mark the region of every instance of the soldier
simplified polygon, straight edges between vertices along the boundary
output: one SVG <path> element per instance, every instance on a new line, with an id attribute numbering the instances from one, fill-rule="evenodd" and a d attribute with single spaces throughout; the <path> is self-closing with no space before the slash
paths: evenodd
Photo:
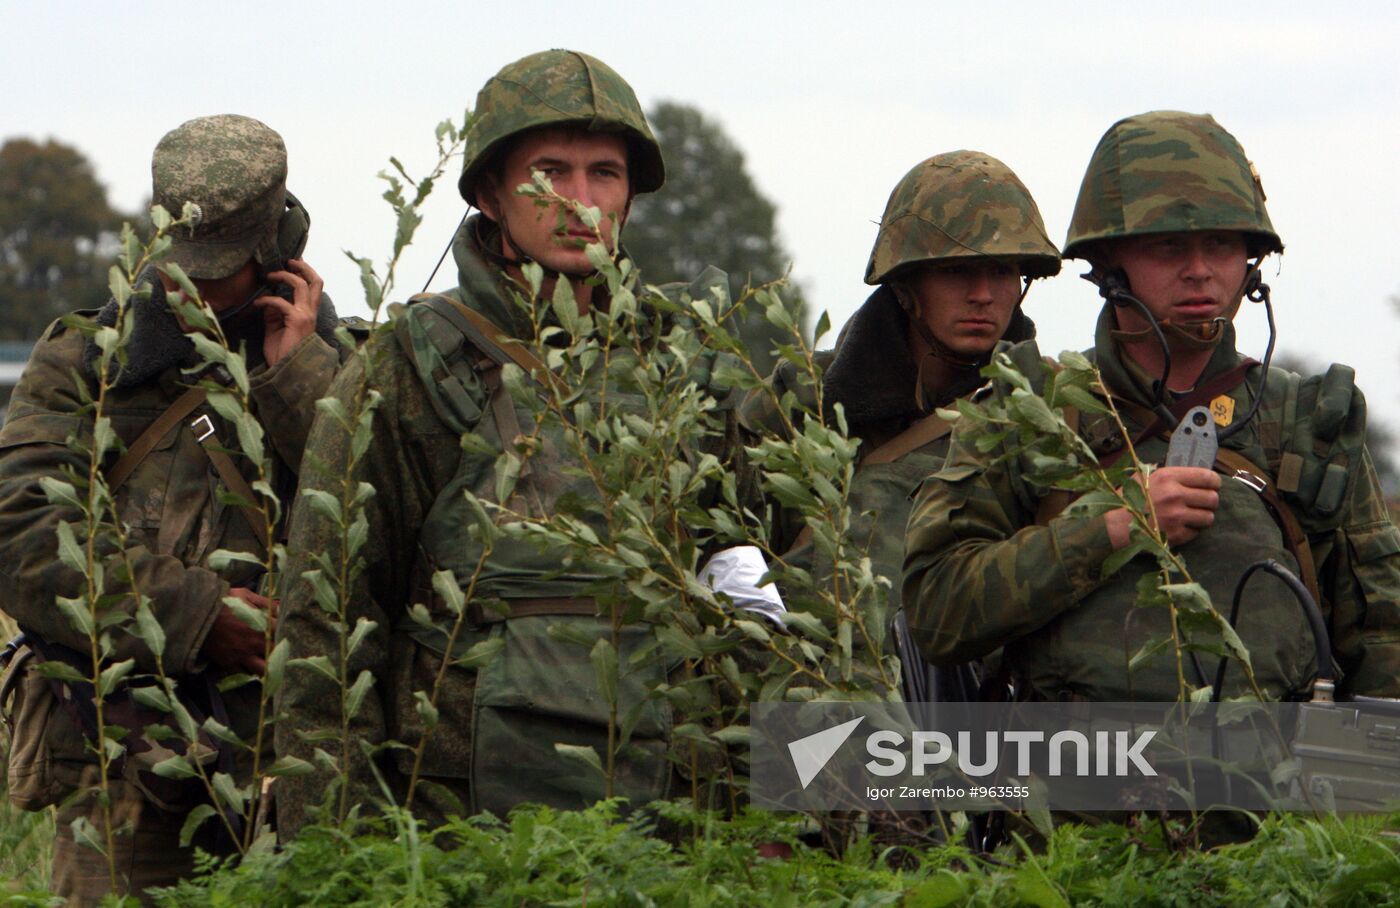
<path id="1" fill-rule="evenodd" d="M 127 315 L 131 329 L 126 362 L 115 370 L 103 407 L 126 452 L 103 465 L 130 546 L 121 558 L 165 633 L 164 666 L 182 695 L 215 712 L 245 740 L 252 741 L 258 716 L 258 685 L 243 685 L 219 697 L 214 683 L 233 673 L 262 674 L 265 636 L 245 623 L 222 601 L 232 595 L 258 610 L 271 608 L 245 562 L 212 569 L 210 555 L 220 548 L 262 556 L 268 541 L 261 513 L 226 503 L 230 493 L 252 500 L 253 467 L 221 450 L 234 444 L 235 430 L 189 388 L 199 359 L 167 297 L 176 283 L 152 266 L 137 278 L 151 295 L 134 298 Z M 4 688 L 15 691 L 10 798 L 29 810 L 59 803 L 53 877 L 56 891 L 82 903 L 95 903 L 110 887 L 107 859 L 95 849 L 75 843 L 71 823 L 83 816 L 102 829 L 101 810 L 92 794 L 97 767 L 88 720 L 93 704 L 77 687 L 43 679 L 34 664 L 90 651 L 90 640 L 69 621 L 55 598 L 81 595 L 83 576 L 65 566 L 56 553 L 59 523 L 84 524 L 78 509 L 49 499 L 43 483 L 88 473 L 87 458 L 66 446 L 68 438 L 92 439 L 98 363 L 97 345 L 83 332 L 56 321 L 36 345 L 0 436 L 0 602 L 29 639 L 14 659 Z M 198 206 L 193 225 L 175 228 L 168 260 L 184 269 L 220 320 L 231 345 L 245 347 L 254 413 L 266 431 L 278 472 L 269 478 L 288 500 L 314 408 L 338 364 L 334 311 L 315 271 L 299 258 L 310 220 L 286 189 L 287 155 L 281 136 L 258 120 L 223 114 L 191 120 L 161 138 L 152 160 L 154 202 L 177 214 L 188 201 Z M 126 893 L 173 883 L 191 872 L 195 849 L 178 845 L 186 814 L 205 799 L 202 785 L 161 780 L 149 768 L 162 750 L 133 731 L 111 773 L 117 820 L 130 823 L 115 839 L 114 863 Z M 116 630 L 113 662 L 133 657 L 138 673 L 156 671 L 155 656 L 136 636 Z M 242 750 L 219 753 L 220 769 L 245 780 L 250 770 Z M 76 314 L 92 325 L 113 325 L 119 312 L 114 299 L 102 310 Z M 228 847 L 206 822 L 194 842 L 207 850 Z M 117 570 L 107 572 L 108 592 L 120 592 Z M 136 606 L 130 597 L 112 607 L 131 616 Z M 119 723 L 114 705 L 107 723 L 141 727 L 139 718 Z"/>
<path id="2" fill-rule="evenodd" d="M 1388 518 L 1364 441 L 1365 405 L 1346 366 L 1309 378 L 1265 368 L 1236 352 L 1233 319 L 1245 292 L 1268 296 L 1255 282 L 1263 256 L 1283 249 L 1265 210 L 1263 190 L 1239 143 L 1209 116 L 1155 111 L 1120 121 L 1103 136 L 1084 177 L 1065 248 L 1065 256 L 1086 259 L 1105 299 L 1090 355 L 1115 399 L 1142 463 L 1162 463 L 1174 421 L 1194 405 L 1208 405 L 1220 430 L 1220 454 L 1214 468 L 1173 466 L 1155 469 L 1145 481 L 1161 529 L 1218 606 L 1228 602 L 1245 567 L 1266 557 L 1288 565 L 1319 592 L 1346 691 L 1394 696 L 1399 691 L 1400 536 Z M 1134 609 L 1138 579 L 1157 570 L 1151 557 L 1140 556 L 1106 578 L 1104 559 L 1129 543 L 1127 511 L 1073 517 L 1043 491 L 1022 479 L 1019 464 L 1001 451 L 979 452 L 958 428 L 946 465 L 920 487 L 909 525 L 903 593 L 913 631 L 925 656 L 939 664 L 956 663 L 1005 646 L 1005 664 L 1022 698 L 1047 700 L 1175 700 L 1179 693 L 1173 655 L 1167 652 L 1129 671 L 1127 659 L 1148 640 L 1169 636 L 1165 609 Z M 1317 668 L 1308 624 L 1294 598 L 1260 581 L 1246 588 L 1237 626 L 1266 695 L 1279 699 L 1305 696 Z M 1114 426 L 1082 414 L 1079 431 L 1105 460 L 1125 443 Z M 1039 351 L 1029 343 L 1012 351 L 1023 372 L 1038 375 Z M 1188 667 L 1191 686 L 1208 686 L 1207 673 Z M 1243 692 L 1243 672 L 1236 672 L 1224 695 Z"/>
<path id="3" fill-rule="evenodd" d="M 603 781 L 589 770 L 560 759 L 555 742 L 601 748 L 607 744 L 607 711 L 581 639 L 605 637 L 612 627 L 592 595 L 598 572 L 531 543 L 499 538 L 488 552 L 472 533 L 475 520 L 462 492 L 543 518 L 558 512 L 560 500 L 594 501 L 599 493 L 581 474 L 560 428 L 542 425 L 544 440 L 532 451 L 516 441 L 535 424 L 530 408 L 510 395 L 501 379 L 502 363 L 518 363 L 539 380 L 552 377 L 534 357 L 533 317 L 557 325 L 550 301 L 558 281 L 567 281 L 581 314 L 609 304 L 583 246 L 597 236 L 566 206 L 521 196 L 515 189 L 543 172 L 559 195 L 600 209 L 605 243 L 624 225 L 634 194 L 659 189 L 665 179 L 661 152 L 630 86 L 603 62 L 573 51 L 551 50 L 510 63 L 480 89 L 458 189 L 480 212 L 466 221 L 454 244 L 460 285 L 448 294 L 417 297 L 346 366 L 331 391 L 353 413 L 370 389 L 378 395 L 368 447 L 353 463 L 345 426 L 332 419 L 319 420 L 309 442 L 307 483 L 340 499 L 345 482 L 370 482 L 377 491 L 364 505 L 371 545 L 344 605 L 346 626 L 375 622 L 344 665 L 332 654 L 332 666 L 353 679 L 368 671 L 374 679 L 356 715 L 344 716 L 340 687 L 326 675 L 294 665 L 279 695 L 278 752 L 310 759 L 318 748 L 339 755 L 349 783 L 342 805 L 381 801 L 376 773 L 401 805 L 413 790 L 412 811 L 430 824 L 454 814 L 489 810 L 500 815 L 523 801 L 578 808 L 604 796 Z M 639 711 L 628 758 L 622 759 L 614 792 L 639 802 L 666 795 L 670 777 L 664 706 L 653 701 Z M 341 652 L 337 618 L 319 606 L 310 584 L 289 588 L 278 631 L 296 657 Z M 324 510 L 298 506 L 293 517 L 293 548 L 337 564 L 343 553 L 342 532 Z M 330 773 L 280 780 L 277 798 L 281 831 L 293 835 L 327 794 Z M 468 623 L 457 642 L 410 619 L 410 606 L 422 602 L 439 628 L 452 626 L 454 614 L 430 578 L 447 569 L 467 598 Z M 519 482 L 502 502 L 492 465 L 507 450 L 522 459 Z M 502 650 L 478 666 L 456 664 L 468 647 L 482 640 L 500 640 Z M 654 668 L 629 660 L 628 680 L 618 699 L 633 696 Z M 524 266 L 532 261 L 542 267 L 543 286 L 537 298 L 529 292 Z M 436 727 L 425 728 L 420 699 L 436 689 Z M 631 648 L 652 638 L 646 624 L 625 631 Z M 292 563 L 293 577 L 321 564 L 307 555 Z M 606 407 L 622 405 L 626 398 L 609 386 Z M 363 751 L 389 741 L 402 745 L 366 756 Z"/>
<path id="4" fill-rule="evenodd" d="M 891 192 L 866 272 L 866 283 L 878 287 L 848 322 L 834 352 L 820 353 L 826 406 L 843 405 L 851 436 L 862 441 L 850 498 L 855 542 L 868 548 L 874 573 L 898 583 L 903 565 L 903 533 L 912 494 L 921 481 L 941 467 L 948 448 L 950 425 L 934 413 L 985 383 L 979 372 L 1000 340 L 1019 342 L 1034 337 L 1034 325 L 1020 307 L 1032 281 L 1059 273 L 1060 253 L 1047 236 L 1038 208 L 1025 186 L 1005 164 L 981 152 L 963 150 L 936 155 L 911 168 Z M 866 632 L 878 643 L 899 606 L 897 588 L 889 603 L 879 603 L 865 614 Z M 744 414 L 747 427 L 756 431 L 776 427 L 762 404 L 772 396 L 755 392 L 747 401 Z M 814 554 L 804 532 L 784 559 L 811 570 Z M 778 396 L 794 385 L 794 367 L 786 363 L 773 374 Z M 914 684 L 915 666 L 905 665 L 906 696 L 921 699 L 933 693 Z M 955 672 L 941 679 L 944 686 L 970 680 Z M 900 654 L 909 662 L 914 652 L 906 649 Z M 963 699 L 945 688 L 943 695 Z"/>

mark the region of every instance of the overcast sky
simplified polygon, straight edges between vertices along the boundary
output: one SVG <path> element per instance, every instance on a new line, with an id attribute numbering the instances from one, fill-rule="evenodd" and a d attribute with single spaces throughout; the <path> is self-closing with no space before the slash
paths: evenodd
<path id="1" fill-rule="evenodd" d="M 1395 221 L 1400 211 L 1400 12 L 1388 3 L 1268 4 L 1079 2 L 1072 11 L 1046 3 L 867 3 L 650 3 L 309 2 L 46 4 L 5 0 L 0 131 L 63 140 L 88 154 L 117 206 L 132 209 L 149 194 L 149 154 L 163 132 L 194 116 L 232 111 L 260 118 L 284 134 L 291 154 L 290 185 L 314 216 L 309 253 L 343 312 L 363 312 L 358 281 L 342 249 L 383 258 L 393 233 L 376 175 L 392 153 L 416 174 L 433 156 L 432 127 L 471 104 L 480 85 L 505 63 L 538 49 L 562 46 L 593 53 L 629 79 L 645 105 L 664 98 L 695 104 L 719 121 L 744 151 L 757 185 L 778 205 L 782 235 L 813 303 L 839 326 L 867 295 L 863 271 L 889 189 L 913 164 L 935 153 L 966 147 L 989 152 L 1011 165 L 1036 196 L 1052 237 L 1062 243 L 1081 174 L 1100 135 L 1119 117 L 1163 107 L 1211 113 L 1239 138 L 1261 173 L 1273 221 L 1288 250 L 1265 269 L 1277 306 L 1280 350 L 1355 365 L 1373 413 L 1400 427 L 1400 322 L 1386 301 L 1400 290 Z M 1074 262 L 1059 277 L 1035 287 L 1027 302 L 1047 352 L 1087 346 L 1099 302 Z M 401 297 L 421 289 L 463 209 L 451 182 L 444 182 L 402 267 Z M 1263 313 L 1248 304 L 1240 316 L 1243 351 L 1263 356 Z M 450 267 L 433 284 L 451 285 Z"/>

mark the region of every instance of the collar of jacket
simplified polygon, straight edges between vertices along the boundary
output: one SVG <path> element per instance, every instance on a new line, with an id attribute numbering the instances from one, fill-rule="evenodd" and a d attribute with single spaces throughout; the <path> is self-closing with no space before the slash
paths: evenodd
<path id="1" fill-rule="evenodd" d="M 142 385 L 172 367 L 191 368 L 197 365 L 198 359 L 193 343 L 185 334 L 170 307 L 154 266 L 150 266 L 137 277 L 136 286 L 150 287 L 150 295 L 133 295 L 127 317 L 132 319 L 125 366 L 113 364 L 115 375 L 114 388 L 123 389 Z M 250 372 L 263 362 L 263 320 L 257 317 L 239 318 L 237 325 L 226 327 L 230 345 L 236 349 L 240 344 L 244 345 Z M 328 295 L 323 294 L 317 317 L 316 333 L 334 347 L 338 346 L 334 333 L 339 320 Z M 88 339 L 84 349 L 84 367 L 89 376 L 96 377 L 101 354 L 94 340 Z M 110 298 L 95 318 L 97 324 L 110 327 L 116 324 L 118 310 L 116 300 Z"/>
<path id="2" fill-rule="evenodd" d="M 498 224 L 478 212 L 465 221 L 453 240 L 452 253 L 458 268 L 458 284 L 463 302 L 480 312 L 511 337 L 525 339 L 533 337 L 532 316 L 515 301 L 515 293 L 522 298 L 527 294 L 503 270 L 504 258 L 490 250 L 499 249 L 501 233 Z M 542 325 L 559 326 L 549 300 L 538 299 L 532 304 L 540 310 Z M 594 287 L 595 298 L 606 299 L 607 287 Z M 643 318 L 637 321 L 647 336 L 652 334 Z"/>
<path id="3" fill-rule="evenodd" d="M 1151 406 L 1152 402 L 1136 391 L 1120 345 L 1111 335 L 1117 327 L 1111 304 L 1105 304 L 1100 312 L 1095 333 L 1095 343 L 1091 358 L 1102 374 L 1106 387 L 1119 397 L 1144 406 Z M 1207 381 L 1237 365 L 1242 359 L 1235 346 L 1236 336 L 1233 322 L 1225 326 L 1220 340 L 1199 379 L 1197 385 Z M 1150 376 L 1149 382 L 1158 377 Z"/>
<path id="4" fill-rule="evenodd" d="M 873 292 L 847 323 L 837 343 L 834 357 L 823 378 L 824 397 L 829 405 L 840 401 L 852 426 L 895 419 L 910 420 L 924 415 L 916 403 L 915 384 L 918 379 L 918 363 L 909 341 L 907 317 L 890 286 L 882 285 Z M 944 406 L 981 386 L 986 381 L 975 368 L 946 388 L 930 402 L 930 410 Z M 1002 340 L 1018 342 L 1035 337 L 1035 325 L 1018 306 Z"/>

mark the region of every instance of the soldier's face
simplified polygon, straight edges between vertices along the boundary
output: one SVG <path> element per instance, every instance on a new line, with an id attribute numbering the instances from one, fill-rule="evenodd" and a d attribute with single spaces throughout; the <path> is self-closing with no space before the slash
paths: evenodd
<path id="1" fill-rule="evenodd" d="M 975 263 L 923 266 L 904 280 L 918 303 L 917 315 L 940 342 L 957 354 L 975 357 L 989 353 L 1006 331 L 1020 296 L 1020 273 L 1015 265 L 993 261 Z"/>
<path id="2" fill-rule="evenodd" d="M 534 199 L 515 193 L 516 186 L 531 182 L 535 170 L 545 174 L 560 197 L 600 209 L 603 218 L 599 228 L 604 243 L 611 251 L 613 225 L 624 223 L 630 201 L 627 145 L 620 135 L 592 133 L 576 128 L 549 128 L 522 135 L 507 152 L 495 177 L 478 196 L 483 213 L 508 227 L 511 239 L 530 258 L 563 274 L 581 275 L 593 272 L 583 247 L 599 239 L 576 215 L 559 204 L 539 206 Z M 506 242 L 501 252 L 509 259 L 519 259 L 519 253 Z"/>
<path id="3" fill-rule="evenodd" d="M 1232 231 L 1198 231 L 1160 234 L 1125 238 L 1109 245 L 1105 254 L 1107 266 L 1120 268 L 1126 273 L 1132 293 L 1140 299 L 1157 320 L 1183 324 L 1208 322 L 1231 311 L 1241 291 L 1248 267 L 1246 242 L 1242 234 Z M 1147 328 L 1136 309 L 1126 307 L 1116 310 L 1120 327 L 1131 330 Z"/>

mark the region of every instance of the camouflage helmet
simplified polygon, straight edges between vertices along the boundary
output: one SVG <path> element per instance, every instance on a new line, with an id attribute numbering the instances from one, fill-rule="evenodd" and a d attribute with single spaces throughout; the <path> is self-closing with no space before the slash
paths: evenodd
<path id="1" fill-rule="evenodd" d="M 1094 152 L 1082 182 L 1065 245 L 1066 258 L 1086 258 L 1087 248 L 1096 241 L 1155 233 L 1212 230 L 1240 231 L 1246 235 L 1252 254 L 1282 251 L 1283 246 L 1268 217 L 1261 183 L 1238 141 L 1210 116 L 1172 111 L 1155 111 L 1119 120 L 1105 133 Z"/>
<path id="2" fill-rule="evenodd" d="M 989 257 L 1016 263 L 1027 278 L 1054 276 L 1060 269 L 1060 253 L 1048 236 L 1037 206 L 1027 189 L 1010 168 L 997 159 L 980 152 L 963 150 L 936 155 L 918 164 L 903 177 L 890 195 L 864 278 L 871 285 L 883 283 L 898 269 L 918 263 Z"/>
<path id="3" fill-rule="evenodd" d="M 276 259 L 277 228 L 286 204 L 287 151 L 280 135 L 259 120 L 228 114 L 192 119 L 166 134 L 156 146 L 152 160 L 153 201 L 178 218 L 186 202 L 195 205 L 194 222 L 187 228 L 175 228 L 168 260 L 177 264 L 192 278 L 213 279 L 229 276 L 252 258 L 260 263 Z"/>
<path id="4" fill-rule="evenodd" d="M 458 184 L 465 201 L 476 206 L 476 190 L 481 177 L 512 137 L 538 127 L 575 125 L 591 131 L 623 133 L 629 146 L 629 175 L 633 192 L 653 192 L 664 184 L 664 166 L 661 151 L 632 88 L 616 71 L 594 57 L 574 51 L 556 49 L 533 54 L 506 66 L 479 91 L 473 117 L 467 136 L 464 167 Z"/>

